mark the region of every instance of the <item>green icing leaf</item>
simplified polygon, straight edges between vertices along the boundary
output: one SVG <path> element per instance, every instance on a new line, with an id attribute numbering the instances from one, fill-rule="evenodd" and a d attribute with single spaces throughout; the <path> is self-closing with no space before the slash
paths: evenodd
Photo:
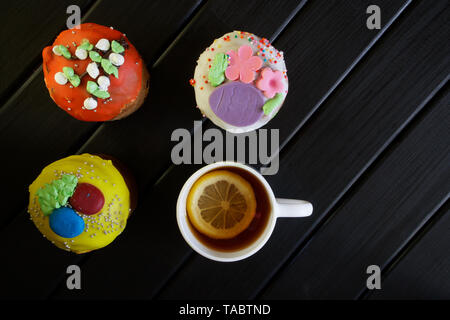
<path id="1" fill-rule="evenodd" d="M 66 205 L 68 200 L 73 194 L 77 184 L 78 180 L 76 176 L 69 174 L 64 174 L 61 178 L 53 181 L 49 184 L 45 184 L 44 188 L 39 189 L 36 193 L 38 197 L 38 201 L 43 212 L 45 216 L 49 215 L 56 209 Z"/>
<path id="2" fill-rule="evenodd" d="M 118 78 L 118 69 L 113 65 L 112 64 L 108 59 L 102 59 L 101 61 L 101 65 L 105 72 L 109 74 L 114 74 L 115 77 Z"/>
<path id="3" fill-rule="evenodd" d="M 218 53 L 214 58 L 213 64 L 212 65 L 209 71 L 208 78 L 209 81 L 211 85 L 215 87 L 221 84 L 225 79 L 224 73 L 228 65 L 228 61 L 227 56 L 223 53 Z"/>
<path id="4" fill-rule="evenodd" d="M 83 49 L 84 49 L 88 51 L 92 50 L 93 48 L 93 44 L 91 44 L 90 45 L 89 40 L 85 39 L 83 39 L 83 41 L 81 45 L 77 47 Z"/>
<path id="5" fill-rule="evenodd" d="M 92 81 L 88 81 L 86 86 L 86 90 L 91 94 L 99 98 L 104 99 L 109 98 L 110 96 L 110 94 L 106 91 L 100 90 L 97 84 L 98 83 L 96 83 Z"/>
<path id="6" fill-rule="evenodd" d="M 283 94 L 279 93 L 277 93 L 274 97 L 266 101 L 266 102 L 263 107 L 263 110 L 265 115 L 269 115 L 272 111 L 282 103 L 283 99 Z"/>
<path id="7" fill-rule="evenodd" d="M 74 87 L 78 87 L 81 81 L 81 80 L 78 75 L 75 74 L 74 70 L 70 67 L 63 67 L 63 72 L 64 74 L 68 79 Z"/>
<path id="8" fill-rule="evenodd" d="M 97 97 L 103 99 L 109 98 L 110 96 L 110 94 L 106 91 L 101 90 L 97 90 L 92 93 L 92 94 Z"/>
<path id="9" fill-rule="evenodd" d="M 101 65 L 103 69 L 107 72 L 107 68 L 109 70 L 112 65 L 112 63 L 107 59 L 102 59 L 101 61 Z"/>
<path id="10" fill-rule="evenodd" d="M 114 67 L 113 74 L 116 78 L 119 78 L 118 68 Z"/>
<path id="11" fill-rule="evenodd" d="M 92 94 L 96 91 L 98 90 L 98 87 L 97 83 L 96 83 L 92 81 L 88 81 L 86 86 L 86 90 L 90 93 Z"/>
<path id="12" fill-rule="evenodd" d="M 70 59 L 71 57 L 70 50 L 69 52 L 68 48 L 62 45 L 60 45 L 57 47 L 59 52 L 67 59 Z"/>
<path id="13" fill-rule="evenodd" d="M 120 43 L 114 40 L 113 40 L 111 44 L 111 48 L 114 53 L 120 53 L 124 52 L 125 49 L 124 48 Z"/>
<path id="14" fill-rule="evenodd" d="M 73 77 L 69 78 L 70 83 L 75 87 L 78 87 L 80 85 L 81 81 L 80 77 L 79 76 L 75 74 Z"/>
<path id="15" fill-rule="evenodd" d="M 70 67 L 63 67 L 63 72 L 64 74 L 68 79 L 74 76 L 75 74 L 74 70 Z"/>
<path id="16" fill-rule="evenodd" d="M 100 54 L 95 51 L 89 51 L 89 56 L 92 61 L 97 62 L 101 62 L 102 60 L 102 58 Z"/>

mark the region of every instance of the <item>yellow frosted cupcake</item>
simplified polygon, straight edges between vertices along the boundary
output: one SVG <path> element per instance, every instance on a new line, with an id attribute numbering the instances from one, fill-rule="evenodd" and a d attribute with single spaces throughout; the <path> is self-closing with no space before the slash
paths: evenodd
<path id="1" fill-rule="evenodd" d="M 43 169 L 41 173 L 29 187 L 30 197 L 28 211 L 35 225 L 44 236 L 59 248 L 78 253 L 84 253 L 104 247 L 111 243 L 125 228 L 127 220 L 136 203 L 134 196 L 132 178 L 116 160 L 103 155 L 99 156 L 87 154 L 66 157 L 54 162 Z"/>

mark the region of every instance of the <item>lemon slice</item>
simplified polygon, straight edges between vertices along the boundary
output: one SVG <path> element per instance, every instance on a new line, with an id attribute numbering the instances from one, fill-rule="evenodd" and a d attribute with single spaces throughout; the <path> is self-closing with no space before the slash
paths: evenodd
<path id="1" fill-rule="evenodd" d="M 250 224 L 255 214 L 256 208 L 256 201 L 253 189 L 249 182 L 237 174 L 226 170 L 217 170 L 208 173 L 199 178 L 192 187 L 187 198 L 187 212 L 190 221 L 199 232 L 211 238 L 218 239 L 229 239 L 234 237 L 246 229 Z"/>

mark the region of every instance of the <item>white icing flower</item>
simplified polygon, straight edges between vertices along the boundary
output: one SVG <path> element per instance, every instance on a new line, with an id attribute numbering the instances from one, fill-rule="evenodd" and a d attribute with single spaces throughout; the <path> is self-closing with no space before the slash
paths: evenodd
<path id="1" fill-rule="evenodd" d="M 93 62 L 89 63 L 86 69 L 86 70 L 90 77 L 92 77 L 94 80 L 99 74 L 99 70 L 96 62 Z"/>
<path id="2" fill-rule="evenodd" d="M 89 97 L 84 100 L 84 105 L 85 109 L 90 110 L 96 109 L 97 107 L 97 100 L 91 97 Z"/>
<path id="3" fill-rule="evenodd" d="M 58 46 L 54 46 L 52 49 L 53 53 L 56 55 L 60 56 L 62 55 L 60 51 L 59 50 Z"/>
<path id="4" fill-rule="evenodd" d="M 121 54 L 115 53 L 111 53 L 109 56 L 109 60 L 113 65 L 117 66 L 121 66 L 124 62 L 124 58 Z"/>
<path id="5" fill-rule="evenodd" d="M 108 51 L 110 48 L 110 43 L 107 39 L 103 38 L 99 40 L 95 46 L 97 48 L 100 50 L 104 51 Z"/>
<path id="6" fill-rule="evenodd" d="M 85 60 L 87 58 L 88 54 L 87 50 L 81 48 L 77 48 L 75 52 L 75 56 L 81 60 Z"/>
<path id="7" fill-rule="evenodd" d="M 59 84 L 61 85 L 65 85 L 66 84 L 68 80 L 64 73 L 62 72 L 57 72 L 54 76 L 55 81 Z"/>
<path id="8" fill-rule="evenodd" d="M 100 76 L 97 81 L 98 84 L 100 89 L 104 91 L 108 91 L 107 90 L 110 85 L 110 81 L 108 77 L 104 76 Z"/>

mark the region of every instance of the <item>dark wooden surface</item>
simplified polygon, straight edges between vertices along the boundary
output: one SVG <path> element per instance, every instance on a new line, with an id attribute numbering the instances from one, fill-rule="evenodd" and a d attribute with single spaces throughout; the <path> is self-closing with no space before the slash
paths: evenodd
<path id="1" fill-rule="evenodd" d="M 0 14 L 6 26 L 0 32 L 0 39 L 18 53 L 1 50 L 2 61 L 11 61 L 0 65 L 0 142 L 3 153 L 0 179 L 5 182 L 1 195 L 0 242 L 2 283 L 0 298 L 75 299 L 121 298 L 158 299 L 328 299 L 450 298 L 450 223 L 447 204 L 450 190 L 450 97 L 448 84 L 450 71 L 450 4 L 447 0 L 307 1 L 193 1 L 132 1 L 125 7 L 118 1 L 79 1 L 84 20 L 113 26 L 125 33 L 141 53 L 151 72 L 150 93 L 142 108 L 127 119 L 110 123 L 84 123 L 71 118 L 53 104 L 42 80 L 40 53 L 64 27 L 68 1 L 49 1 L 46 9 L 24 2 L 10 2 Z M 306 219 L 280 219 L 271 238 L 261 251 L 246 260 L 233 263 L 217 263 L 206 259 L 193 252 L 181 237 L 175 219 L 175 201 L 184 182 L 200 165 L 172 165 L 170 133 L 177 128 L 193 129 L 193 120 L 203 120 L 203 128 L 215 127 L 196 110 L 193 91 L 189 84 L 198 56 L 214 38 L 234 29 L 249 31 L 268 38 L 285 53 L 291 90 L 282 111 L 265 127 L 280 129 L 280 169 L 277 175 L 266 177 L 278 197 L 307 199 L 314 204 L 314 214 Z M 123 234 L 106 248 L 84 255 L 76 255 L 57 249 L 41 236 L 27 216 L 27 187 L 45 165 L 62 157 L 81 152 L 105 153 L 117 157 L 127 164 L 137 177 L 140 201 Z M 67 265 L 78 264 L 82 271 L 82 290 L 67 290 L 65 283 Z M 375 292 L 366 288 L 366 267 L 374 263 L 382 269 L 382 289 Z M 368 30 L 366 26 L 366 7 L 376 3 L 382 10 L 382 30 Z"/>

